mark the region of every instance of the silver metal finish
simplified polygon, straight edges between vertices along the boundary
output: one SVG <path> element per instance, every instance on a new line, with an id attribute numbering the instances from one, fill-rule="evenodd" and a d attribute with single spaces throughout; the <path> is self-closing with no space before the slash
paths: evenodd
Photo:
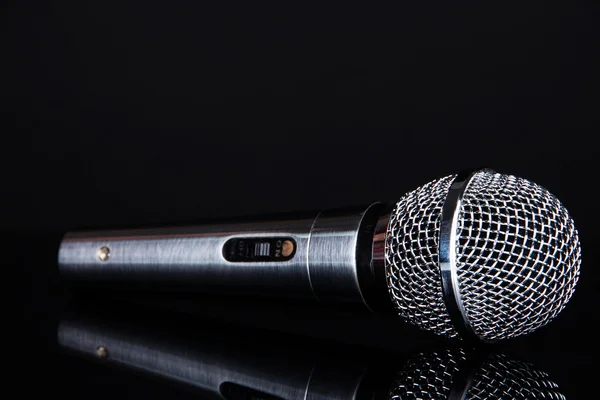
<path id="1" fill-rule="evenodd" d="M 315 215 L 295 220 L 260 221 L 239 224 L 229 223 L 184 227 L 70 233 L 65 236 L 59 250 L 59 269 L 62 276 L 71 280 L 110 284 L 142 284 L 160 289 L 168 285 L 195 290 L 215 288 L 232 291 L 270 291 L 276 294 L 288 294 L 294 296 L 314 297 L 310 283 L 307 266 L 310 231 Z M 297 251 L 291 260 L 280 262 L 229 262 L 223 257 L 222 250 L 226 240 L 239 236 L 248 237 L 291 237 L 296 241 Z M 110 248 L 110 259 L 101 262 L 96 256 L 97 250 L 104 246 Z"/>
<path id="2" fill-rule="evenodd" d="M 463 205 L 460 212 L 457 239 L 457 267 L 464 305 L 470 322 L 477 335 L 488 340 L 505 339 L 529 333 L 546 324 L 562 311 L 574 292 L 580 274 L 581 248 L 578 234 L 572 218 L 558 199 L 539 185 L 515 176 L 478 172 L 471 181 L 463 197 Z"/>
<path id="3" fill-rule="evenodd" d="M 363 209 L 350 213 L 343 211 L 327 211 L 321 212 L 312 227 L 308 247 L 308 267 L 313 290 L 320 300 L 335 302 L 350 302 L 367 304 L 361 291 L 359 283 L 357 261 L 357 245 L 359 228 L 364 215 L 368 210 Z"/>
<path id="4" fill-rule="evenodd" d="M 454 176 L 449 176 L 431 182 L 405 195 L 397 204 L 391 215 L 386 236 L 385 262 L 388 285 L 391 297 L 398 314 L 409 322 L 423 329 L 432 331 L 437 334 L 454 337 L 458 335 L 452 324 L 443 299 L 438 259 L 438 246 L 441 211 Z"/>
<path id="5" fill-rule="evenodd" d="M 388 229 L 391 219 L 391 212 L 386 212 L 377 219 L 373 240 L 372 253 L 372 261 L 375 270 L 385 270 L 386 254 L 386 245 L 388 234 Z"/>
<path id="6" fill-rule="evenodd" d="M 388 283 L 394 305 L 399 315 L 415 325 L 438 334 L 453 337 L 459 336 L 460 321 L 468 321 L 461 331 L 473 331 L 478 338 L 485 341 L 505 339 L 528 333 L 548 323 L 563 309 L 575 290 L 581 262 L 579 238 L 572 219 L 562 204 L 547 190 L 527 180 L 484 170 L 476 172 L 468 181 L 457 183 L 457 188 L 450 191 L 456 176 L 448 176 L 422 186 L 404 196 L 397 204 L 392 214 L 388 227 L 385 258 Z M 461 190 L 462 199 L 451 213 L 442 233 L 442 213 L 447 197 L 450 204 L 456 204 Z M 440 274 L 440 265 L 451 273 L 446 278 L 449 302 L 444 301 L 444 287 Z M 462 309 L 458 306 L 458 318 L 452 318 L 448 304 L 458 303 L 457 298 L 462 304 Z M 450 268 L 453 250 L 455 268 Z M 444 237 L 445 243 L 440 243 L 440 237 Z"/>
<path id="7" fill-rule="evenodd" d="M 219 223 L 187 227 L 68 233 L 62 241 L 59 252 L 59 268 L 62 276 L 71 280 L 126 285 L 135 283 L 160 289 L 170 286 L 193 290 L 212 290 L 317 298 L 323 300 L 360 303 L 364 302 L 357 271 L 357 239 L 361 222 L 369 207 L 354 210 L 328 211 L 302 218 L 265 221 L 260 220 L 243 223 Z M 296 243 L 296 251 L 293 257 L 286 261 L 252 262 L 231 262 L 226 260 L 222 253 L 223 246 L 230 239 L 237 237 L 279 237 L 293 239 Z M 99 258 L 99 249 L 110 249 L 110 257 Z"/>
<path id="8" fill-rule="evenodd" d="M 467 172 L 456 176 L 449 189 L 442 210 L 440 218 L 438 262 L 441 278 L 442 292 L 447 310 L 455 329 L 459 334 L 463 338 L 475 339 L 477 336 L 470 323 L 462 300 L 460 289 L 459 280 L 456 262 L 456 247 L 459 218 L 458 219 L 462 204 L 462 198 L 469 182 L 475 174 Z"/>
<path id="9" fill-rule="evenodd" d="M 372 231 L 372 241 L 370 254 L 371 258 L 370 267 L 370 277 L 366 278 L 363 275 L 359 281 L 364 282 L 370 281 L 371 285 L 366 287 L 371 291 L 363 290 L 367 295 L 367 303 L 370 309 L 376 312 L 389 313 L 394 312 L 394 308 L 391 301 L 386 277 L 385 254 L 388 227 L 390 220 L 391 214 L 394 204 L 392 203 L 384 203 L 378 213 L 379 215 L 377 219 L 371 222 L 373 224 Z"/>
<path id="10" fill-rule="evenodd" d="M 463 349 L 457 348 L 418 354 L 406 363 L 389 395 L 390 400 L 435 399 L 464 400 L 483 400 L 496 399 L 503 400 L 526 399 L 563 400 L 567 399 L 558 390 L 558 385 L 549 379 L 548 374 L 537 369 L 530 363 L 510 359 L 503 354 L 491 354 L 481 362 L 475 359 L 479 354 L 467 353 Z"/>
<path id="11" fill-rule="evenodd" d="M 563 309 L 573 294 L 579 275 L 581 249 L 578 235 L 572 219 L 561 203 L 545 189 L 527 180 L 486 170 L 481 170 L 467 176 L 447 176 L 424 185 L 404 195 L 391 211 L 379 203 L 355 210 L 331 211 L 291 219 L 259 220 L 242 223 L 229 222 L 187 227 L 70 233 L 64 238 L 59 251 L 59 268 L 62 275 L 72 280 L 124 285 L 141 284 L 152 289 L 171 288 L 208 291 L 212 290 L 314 298 L 328 301 L 363 303 L 369 306 L 388 302 L 387 294 L 398 315 L 419 327 L 444 336 L 493 341 L 526 334 L 548 323 Z M 223 256 L 223 246 L 229 239 L 243 237 L 277 237 L 294 239 L 296 246 L 294 256 L 286 261 L 254 262 L 229 262 Z"/>

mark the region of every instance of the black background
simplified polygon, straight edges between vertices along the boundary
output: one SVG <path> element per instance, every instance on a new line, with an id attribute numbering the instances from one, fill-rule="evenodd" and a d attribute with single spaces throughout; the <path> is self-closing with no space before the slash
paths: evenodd
<path id="1" fill-rule="evenodd" d="M 92 227 L 165 224 L 231 216 L 344 206 L 400 197 L 403 193 L 434 178 L 466 168 L 484 166 L 533 180 L 552 191 L 572 213 L 584 245 L 580 286 L 571 303 L 554 324 L 511 345 L 514 351 L 542 365 L 560 384 L 568 398 L 580 398 L 593 387 L 598 272 L 593 251 L 598 242 L 597 179 L 598 48 L 598 7 L 590 4 L 530 2 L 511 4 L 398 3 L 393 7 L 369 4 L 311 5 L 282 2 L 225 4 L 193 1 L 78 1 L 68 2 L 11 2 L 3 13 L 3 113 L 8 124 L 3 131 L 1 228 L 5 236 L 4 259 L 25 285 L 9 285 L 19 291 L 25 311 L 19 371 L 51 392 L 61 392 L 67 397 L 95 396 L 163 398 L 175 389 L 64 356 L 55 349 L 52 330 L 66 295 L 55 275 L 56 244 L 66 230 Z M 341 341 L 382 345 L 380 332 L 369 324 L 349 331 L 346 318 L 322 320 L 313 328 L 283 312 L 256 316 L 231 306 L 219 310 L 229 319 L 251 321 L 285 330 L 300 330 Z M 35 386 L 18 384 L 25 392 Z"/>

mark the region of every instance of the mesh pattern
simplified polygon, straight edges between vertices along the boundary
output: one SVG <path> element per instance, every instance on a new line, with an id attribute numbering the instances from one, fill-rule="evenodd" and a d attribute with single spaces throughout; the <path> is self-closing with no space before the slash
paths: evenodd
<path id="1" fill-rule="evenodd" d="M 492 340 L 509 338 L 528 333 L 547 323 L 562 310 L 572 295 L 579 275 L 580 253 L 579 239 L 572 220 L 557 198 L 540 186 L 521 178 L 499 174 L 481 173 L 476 174 L 465 191 L 458 224 L 457 266 L 462 298 L 471 325 L 479 336 Z"/>
<path id="2" fill-rule="evenodd" d="M 393 302 L 400 316 L 422 329 L 433 331 L 437 334 L 453 337 L 458 336 L 452 325 L 443 300 L 438 261 L 438 247 L 441 211 L 454 176 L 448 176 L 424 185 L 405 195 L 397 204 L 391 215 L 387 231 L 385 256 L 388 284 Z"/>
<path id="3" fill-rule="evenodd" d="M 450 393 L 455 374 L 459 372 L 459 368 L 466 358 L 465 352 L 461 349 L 443 349 L 440 351 L 425 353 L 421 353 L 410 359 L 399 373 L 396 381 L 392 387 L 389 396 L 390 400 L 401 400 L 426 399 L 436 400 L 440 399 L 447 400 Z"/>
<path id="4" fill-rule="evenodd" d="M 465 398 L 469 400 L 527 400 L 531 399 L 566 400 L 564 396 L 558 392 L 558 385 L 550 380 L 547 374 L 534 368 L 530 363 L 513 360 L 501 354 L 490 355 L 480 366 L 474 366 L 477 371 L 463 371 L 472 377 L 471 386 Z M 454 379 L 462 369 L 467 368 L 469 355 L 462 349 L 444 349 L 437 351 L 419 354 L 408 361 L 398 376 L 389 393 L 390 400 L 430 400 L 447 399 L 454 385 L 466 385 L 468 382 L 454 382 Z M 466 387 L 456 387 L 461 391 Z"/>
<path id="5" fill-rule="evenodd" d="M 507 175 L 479 172 L 471 180 L 464 194 L 458 220 L 456 251 L 460 291 L 469 320 L 478 336 L 490 340 L 505 339 L 528 333 L 547 323 L 559 313 L 573 294 L 579 274 L 580 256 L 580 242 L 572 219 L 559 201 L 545 189 L 527 180 Z M 386 241 L 386 271 L 391 298 L 399 315 L 420 328 L 451 337 L 458 336 L 452 325 L 443 300 L 438 262 L 438 244 L 441 211 L 454 176 L 448 176 L 422 186 L 404 196 L 396 205 L 389 222 Z"/>
<path id="6" fill-rule="evenodd" d="M 475 400 L 504 399 L 526 400 L 533 399 L 560 400 L 566 400 L 565 396 L 558 392 L 558 385 L 550 380 L 547 373 L 537 370 L 529 363 L 508 359 L 505 355 L 498 354 L 487 359 L 474 377 L 473 384 L 465 398 Z"/>

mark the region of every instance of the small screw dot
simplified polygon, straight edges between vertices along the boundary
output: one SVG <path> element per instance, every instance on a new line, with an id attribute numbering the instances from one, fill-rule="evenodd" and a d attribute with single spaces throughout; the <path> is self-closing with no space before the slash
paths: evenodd
<path id="1" fill-rule="evenodd" d="M 96 350 L 96 354 L 97 354 L 99 358 L 103 359 L 107 359 L 108 357 L 108 350 L 103 346 L 98 346 Z"/>
<path id="2" fill-rule="evenodd" d="M 99 248 L 97 252 L 97 258 L 101 261 L 106 261 L 109 259 L 110 255 L 110 250 L 108 247 L 104 246 L 103 246 Z"/>

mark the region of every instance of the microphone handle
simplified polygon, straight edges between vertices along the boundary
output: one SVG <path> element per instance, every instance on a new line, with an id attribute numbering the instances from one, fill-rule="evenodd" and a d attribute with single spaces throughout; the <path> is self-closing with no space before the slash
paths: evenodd
<path id="1" fill-rule="evenodd" d="M 373 310 L 390 302 L 383 267 L 386 229 L 392 207 L 388 204 L 375 203 L 368 206 L 352 209 L 324 211 L 317 213 L 284 218 L 259 219 L 241 222 L 231 221 L 184 227 L 169 227 L 105 231 L 70 232 L 66 234 L 60 245 L 58 263 L 61 276 L 74 284 L 92 283 L 105 289 L 117 286 L 120 290 L 137 287 L 154 290 L 217 291 L 221 292 L 314 298 L 324 301 L 362 303 Z"/>

